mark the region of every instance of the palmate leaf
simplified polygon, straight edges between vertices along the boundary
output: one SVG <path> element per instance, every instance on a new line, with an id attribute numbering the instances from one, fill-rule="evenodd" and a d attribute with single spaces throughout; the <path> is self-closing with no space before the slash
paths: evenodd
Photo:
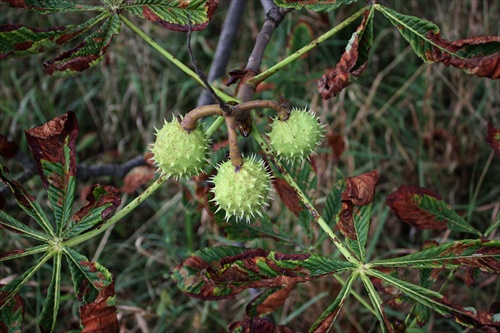
<path id="1" fill-rule="evenodd" d="M 23 8 L 35 11 L 39 14 L 49 14 L 69 12 L 92 11 L 102 11 L 106 9 L 102 6 L 94 6 L 86 4 L 84 1 L 80 1 L 80 3 L 76 3 L 72 1 L 66 0 L 0 0 L 0 2 L 6 3 L 13 7 Z"/>
<path id="2" fill-rule="evenodd" d="M 0 59 L 5 59 L 9 58 L 26 56 L 48 51 L 59 47 L 81 35 L 108 15 L 104 13 L 81 24 L 47 28 L 42 29 L 29 27 L 23 25 L 13 24 L 0 25 Z"/>
<path id="3" fill-rule="evenodd" d="M 446 297 L 439 293 L 419 286 L 399 279 L 390 275 L 381 272 L 377 270 L 370 270 L 366 273 L 380 279 L 395 287 L 407 296 L 417 302 L 429 307 L 440 314 L 446 317 L 451 318 L 457 322 L 465 326 L 470 327 L 490 326 L 500 328 L 500 320 L 496 319 L 499 315 L 490 313 L 482 312 L 470 307 L 464 307 L 460 305 L 453 305 Z"/>
<path id="4" fill-rule="evenodd" d="M 368 293 L 368 295 L 373 306 L 381 328 L 381 332 L 395 333 L 395 332 L 383 309 L 383 302 L 375 288 L 372 282 L 367 276 L 366 274 L 362 273 L 360 277 Z"/>
<path id="5" fill-rule="evenodd" d="M 18 206 L 22 208 L 24 212 L 34 219 L 44 230 L 47 234 L 46 236 L 41 232 L 34 229 L 19 221 L 12 217 L 2 210 L 0 210 L 0 225 L 11 231 L 22 234 L 28 237 L 43 241 L 49 238 L 47 235 L 51 236 L 55 235 L 53 227 L 47 216 L 39 204 L 35 200 L 24 188 L 19 182 L 12 180 L 6 172 L 9 171 L 0 164 L 0 180 L 9 187 L 15 198 Z"/>
<path id="6" fill-rule="evenodd" d="M 358 276 L 358 272 L 353 272 L 346 281 L 343 286 L 341 290 L 337 296 L 332 304 L 323 312 L 310 329 L 309 332 L 320 333 L 324 333 L 329 332 L 347 298 L 349 296 L 353 283 Z"/>
<path id="7" fill-rule="evenodd" d="M 500 78 L 500 36 L 494 36 L 478 37 L 450 42 L 440 36 L 439 29 L 434 23 L 412 16 L 404 15 L 381 5 L 375 5 L 376 9 L 383 13 L 399 31 L 404 38 L 410 43 L 415 53 L 426 62 L 441 62 L 447 65 L 462 69 L 467 73 L 476 75 L 482 77 L 488 77 L 492 79 Z"/>
<path id="8" fill-rule="evenodd" d="M 58 55 L 53 59 L 48 61 L 43 64 L 43 70 L 50 75 L 63 76 L 71 75 L 91 68 L 97 65 L 104 56 L 114 37 L 120 32 L 121 22 L 117 14 L 102 14 L 108 16 L 99 30 L 86 37 L 82 43 L 71 49 Z"/>
<path id="9" fill-rule="evenodd" d="M 225 246 L 226 247 L 207 248 L 197 251 L 174 270 L 172 277 L 177 283 L 178 288 L 189 296 L 207 300 L 212 299 L 220 299 L 230 297 L 248 288 L 270 288 L 291 286 L 326 275 L 335 273 L 354 268 L 353 264 L 324 257 L 307 254 L 286 254 L 259 249 L 247 250 L 241 248 Z"/>
<path id="10" fill-rule="evenodd" d="M 48 191 L 48 197 L 54 211 L 57 237 L 61 235 L 63 227 L 70 219 L 74 197 L 76 182 L 76 137 L 78 133 L 78 127 L 76 118 L 73 112 L 69 112 L 64 115 L 56 118 L 41 126 L 26 131 L 27 141 L 35 160 L 43 185 Z"/>
<path id="11" fill-rule="evenodd" d="M 336 9 L 341 6 L 350 4 L 358 0 L 274 0 L 275 4 L 281 7 L 289 8 L 293 8 L 299 10 L 305 8 L 311 10 L 320 12 L 321 11 L 330 11 Z"/>
<path id="12" fill-rule="evenodd" d="M 203 30 L 208 24 L 219 4 L 219 0 L 192 0 L 188 2 L 180 0 L 137 0 L 122 4 L 119 8 L 138 16 L 160 24 L 167 29 L 177 31 L 189 31 L 188 21 L 188 17 L 191 22 L 192 30 Z"/>
<path id="13" fill-rule="evenodd" d="M 423 268 L 441 268 L 454 269 L 462 267 L 479 268 L 482 272 L 500 274 L 500 240 L 494 240 L 489 241 L 483 240 L 463 240 L 448 243 L 405 256 L 397 258 L 379 260 L 369 263 L 370 267 L 400 267 Z"/>

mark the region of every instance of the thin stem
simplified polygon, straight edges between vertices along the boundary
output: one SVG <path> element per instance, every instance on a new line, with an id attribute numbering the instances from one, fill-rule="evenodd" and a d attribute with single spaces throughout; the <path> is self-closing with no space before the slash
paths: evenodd
<path id="1" fill-rule="evenodd" d="M 236 130 L 237 127 L 234 115 L 225 115 L 225 120 L 227 128 L 229 145 L 229 149 L 230 159 L 232 164 L 237 171 L 243 164 L 243 160 L 239 151 L 237 135 Z"/>
<path id="2" fill-rule="evenodd" d="M 261 73 L 246 81 L 247 84 L 255 87 L 261 82 L 268 78 L 289 64 L 302 56 L 340 31 L 346 27 L 354 21 L 363 15 L 367 9 L 365 6 L 348 18 L 318 38 L 314 40 L 291 55 L 281 61 L 275 65 Z"/>
<path id="3" fill-rule="evenodd" d="M 291 187 L 295 192 L 300 200 L 311 214 L 314 219 L 330 238 L 339 250 L 348 261 L 355 264 L 359 264 L 359 261 L 352 256 L 350 252 L 333 232 L 332 230 L 313 205 L 299 187 L 283 165 L 276 157 L 275 153 L 269 145 L 267 141 L 263 138 L 261 133 L 259 132 L 253 119 L 252 120 L 252 124 L 254 128 L 252 131 L 252 136 L 257 142 Z"/>
<path id="4" fill-rule="evenodd" d="M 99 234 L 105 231 L 123 218 L 140 204 L 158 189 L 162 186 L 161 185 L 169 178 L 165 175 L 162 175 L 142 193 L 126 206 L 118 212 L 98 228 L 71 239 L 62 243 L 65 246 L 71 247 L 84 242 L 90 239 L 95 237 Z"/>
<path id="5" fill-rule="evenodd" d="M 136 26 L 123 15 L 119 15 L 121 21 L 139 36 L 149 44 L 167 59 L 203 86 L 206 87 L 203 81 L 198 76 L 195 72 L 185 65 L 157 43 Z M 238 102 L 238 100 L 233 97 L 228 95 L 216 88 L 212 86 L 212 88 L 217 95 L 225 102 Z"/>

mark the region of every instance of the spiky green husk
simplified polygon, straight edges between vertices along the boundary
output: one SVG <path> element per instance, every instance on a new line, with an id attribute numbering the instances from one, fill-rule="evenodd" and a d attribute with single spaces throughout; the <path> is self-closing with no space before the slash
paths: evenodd
<path id="1" fill-rule="evenodd" d="M 213 200 L 218 206 L 217 212 L 223 208 L 226 212 L 225 220 L 228 220 L 231 216 L 235 216 L 239 220 L 246 219 L 247 223 L 255 214 L 262 215 L 261 211 L 264 206 L 268 206 L 267 199 L 271 190 L 270 184 L 271 176 L 264 165 L 262 160 L 256 161 L 255 157 L 243 158 L 244 164 L 236 171 L 230 160 L 217 165 L 218 174 L 211 179 L 215 186 L 212 191 L 215 195 Z"/>
<path id="2" fill-rule="evenodd" d="M 294 108 L 286 121 L 282 121 L 276 118 L 271 125 L 272 131 L 268 134 L 271 146 L 279 158 L 283 158 L 288 160 L 305 158 L 314 153 L 316 148 L 321 142 L 324 136 L 324 126 L 319 121 L 312 111 L 302 110 Z"/>
<path id="3" fill-rule="evenodd" d="M 169 177 L 174 177 L 178 179 L 186 178 L 200 173 L 207 162 L 209 151 L 209 141 L 200 124 L 198 124 L 195 130 L 187 131 L 181 127 L 180 122 L 175 118 L 170 122 L 165 121 L 164 126 L 156 132 L 157 139 L 151 149 L 154 155 L 153 160 L 159 171 Z"/>

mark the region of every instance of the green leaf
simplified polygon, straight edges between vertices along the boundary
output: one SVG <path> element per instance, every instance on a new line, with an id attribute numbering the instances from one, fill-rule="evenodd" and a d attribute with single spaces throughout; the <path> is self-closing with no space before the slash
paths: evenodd
<path id="1" fill-rule="evenodd" d="M 0 25 L 0 59 L 5 59 L 9 58 L 26 56 L 48 51 L 59 47 L 76 38 L 89 29 L 108 15 L 106 12 L 79 25 L 70 25 L 59 27 L 53 27 L 41 29 L 14 24 Z"/>
<path id="2" fill-rule="evenodd" d="M 440 268 L 455 269 L 461 267 L 467 267 L 478 268 L 485 272 L 500 274 L 500 240 L 487 241 L 485 240 L 462 240 L 448 243 L 399 258 L 378 260 L 369 264 L 370 267 L 376 267 L 380 266 L 389 267 L 435 268 Z"/>
<path id="3" fill-rule="evenodd" d="M 436 198 L 426 195 L 421 196 L 416 196 L 414 199 L 419 207 L 424 210 L 434 215 L 437 221 L 447 221 L 447 225 L 448 229 L 456 231 L 472 233 L 481 236 L 481 232 L 474 228 L 468 223 L 449 206 L 444 200 L 440 200 Z"/>
<path id="4" fill-rule="evenodd" d="M 346 238 L 346 242 L 348 247 L 355 253 L 357 257 L 360 261 L 364 262 L 365 260 L 366 249 L 365 249 L 370 223 L 372 211 L 372 204 L 370 204 L 358 207 L 354 209 L 354 225 L 356 232 L 357 238 L 353 240 L 347 237 Z"/>
<path id="5" fill-rule="evenodd" d="M 7 302 L 3 309 L 0 310 L 0 332 L 11 333 L 17 333 L 22 332 L 22 321 L 24 316 L 25 306 L 25 302 L 23 298 L 19 295 L 15 295 L 11 300 Z"/>
<path id="6" fill-rule="evenodd" d="M 8 170 L 0 164 L 0 180 L 9 187 L 14 196 L 19 207 L 20 207 L 41 226 L 48 235 L 55 236 L 53 227 L 44 211 L 31 195 L 29 195 L 22 185 L 18 182 L 10 178 L 7 173 Z M 0 210 L 0 224 L 1 224 L 8 229 L 39 240 L 46 240 L 48 237 L 42 233 L 29 227 L 23 223 L 18 221 L 6 213 L 2 210 Z"/>
<path id="7" fill-rule="evenodd" d="M 92 11 L 102 11 L 106 9 L 105 7 L 101 6 L 92 6 L 83 4 L 75 3 L 71 1 L 65 0 L 0 0 L 0 2 L 6 3 L 13 7 L 23 8 L 35 11 L 39 14 L 49 14 L 69 12 Z"/>
<path id="8" fill-rule="evenodd" d="M 84 41 L 75 47 L 57 56 L 53 59 L 48 61 L 43 64 L 43 68 L 46 73 L 57 76 L 66 76 L 81 72 L 97 65 L 104 56 L 114 37 L 120 32 L 121 22 L 117 14 L 101 13 L 106 19 L 100 29 L 85 38 Z"/>
<path id="9" fill-rule="evenodd" d="M 279 241 L 290 242 L 294 241 L 291 236 L 279 228 L 280 225 L 272 224 L 268 216 L 263 213 L 263 216 L 254 220 L 250 223 L 240 223 L 232 221 L 225 222 L 224 215 L 220 215 L 216 214 L 215 218 L 217 225 L 223 229 L 228 239 L 238 241 L 247 241 L 262 238 L 270 238 Z"/>
<path id="10" fill-rule="evenodd" d="M 69 221 L 73 204 L 76 182 L 76 137 L 78 133 L 78 127 L 76 118 L 73 112 L 69 112 L 64 115 L 56 118 L 43 125 L 26 131 L 26 138 L 35 160 L 43 185 L 48 191 L 49 200 L 54 210 L 54 215 L 57 229 L 56 233 L 58 237 L 61 235 L 63 226 Z"/>
<path id="11" fill-rule="evenodd" d="M 385 314 L 383 310 L 383 302 L 370 279 L 363 273 L 360 276 L 360 277 L 364 284 L 371 302 L 375 310 L 376 315 L 379 321 L 380 326 L 382 332 L 387 332 L 394 333 L 394 329 L 393 329 L 391 324 Z"/>
<path id="12" fill-rule="evenodd" d="M 349 277 L 346 281 L 339 293 L 331 305 L 327 308 L 310 328 L 309 332 L 328 332 L 332 326 L 339 314 L 342 307 L 350 294 L 352 287 L 353 282 L 355 281 L 358 276 L 358 272 L 354 271 Z"/>
<path id="13" fill-rule="evenodd" d="M 335 218 L 341 210 L 342 206 L 342 201 L 341 194 L 345 189 L 346 185 L 345 180 L 339 180 L 330 191 L 327 197 L 326 202 L 324 214 L 324 218 L 327 223 L 331 226 L 334 224 Z"/>
<path id="14" fill-rule="evenodd" d="M 220 247 L 218 248 L 207 248 L 197 251 L 174 270 L 172 277 L 177 283 L 178 288 L 192 297 L 204 299 L 217 299 L 226 298 L 249 288 L 282 287 L 286 285 L 294 285 L 314 279 L 324 275 L 337 273 L 355 267 L 351 263 L 308 254 L 286 254 L 259 249 L 249 250 L 231 247 Z"/>
<path id="15" fill-rule="evenodd" d="M 33 255 L 39 253 L 45 252 L 49 249 L 49 245 L 47 244 L 37 246 L 26 249 L 17 250 L 1 253 L 0 256 L 0 262 L 19 258 L 24 257 L 29 255 Z"/>
<path id="16" fill-rule="evenodd" d="M 32 267 L 20 275 L 15 278 L 10 282 L 0 288 L 0 312 L 9 301 L 11 300 L 28 281 L 54 254 L 53 252 L 46 252 L 44 256 L 37 261 L 36 265 Z"/>
<path id="17" fill-rule="evenodd" d="M 69 238 L 78 235 L 87 230 L 94 227 L 98 227 L 107 217 L 117 209 L 121 202 L 120 195 L 120 191 L 112 186 L 93 185 L 90 190 L 86 198 L 88 201 L 87 205 L 78 210 L 73 216 L 72 223 L 63 234 L 63 238 Z"/>
<path id="18" fill-rule="evenodd" d="M 458 323 L 468 327 L 479 327 L 484 325 L 488 325 L 500 327 L 500 323 L 495 321 L 493 314 L 477 311 L 476 309 L 468 307 L 464 307 L 452 304 L 446 297 L 439 293 L 399 279 L 390 275 L 383 273 L 379 271 L 370 269 L 367 273 L 384 281 L 400 290 L 403 293 L 415 301 L 429 307 L 440 314 L 446 317 L 451 318 Z"/>
<path id="19" fill-rule="evenodd" d="M 464 69 L 467 73 L 489 78 L 496 79 L 500 77 L 500 36 L 477 37 L 468 39 L 459 40 L 451 42 L 441 37 L 438 26 L 431 22 L 412 16 L 404 15 L 378 4 L 375 7 L 384 14 L 399 31 L 404 38 L 409 42 L 416 54 L 426 62 L 442 62 L 446 65 L 451 65 L 457 68 Z"/>
<path id="20" fill-rule="evenodd" d="M 61 272 L 61 262 L 62 254 L 57 252 L 54 259 L 54 265 L 52 269 L 52 278 L 47 294 L 46 300 L 44 306 L 40 315 L 40 318 L 38 323 L 41 331 L 44 332 L 53 332 L 57 321 L 57 317 L 60 301 Z"/>
<path id="21" fill-rule="evenodd" d="M 329 11 L 334 10 L 343 5 L 347 5 L 357 1 L 358 0 L 274 0 L 275 4 L 281 7 L 288 8 L 293 8 L 299 10 L 305 8 L 311 10 L 320 12 L 323 11 Z"/>
<path id="22" fill-rule="evenodd" d="M 177 31 L 188 31 L 188 15 L 192 25 L 192 30 L 199 30 L 203 29 L 207 26 L 215 11 L 219 2 L 218 0 L 192 0 L 186 4 L 186 2 L 181 0 L 138 0 L 121 5 L 120 9 L 127 11 L 138 16 L 160 24 L 167 29 Z"/>
<path id="23" fill-rule="evenodd" d="M 113 283 L 112 276 L 110 272 L 103 266 L 96 262 L 89 262 L 88 258 L 68 247 L 64 247 L 63 251 L 69 265 L 70 270 L 75 291 L 79 300 L 86 304 L 94 302 L 101 291 Z"/>

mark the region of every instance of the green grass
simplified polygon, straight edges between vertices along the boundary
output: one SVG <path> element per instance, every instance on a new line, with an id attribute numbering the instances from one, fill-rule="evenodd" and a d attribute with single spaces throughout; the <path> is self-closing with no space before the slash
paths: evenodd
<path id="1" fill-rule="evenodd" d="M 467 236 L 456 233 L 420 231 L 412 229 L 398 220 L 384 204 L 385 196 L 402 184 L 415 184 L 432 189 L 466 216 L 476 228 L 483 231 L 498 218 L 500 183 L 499 161 L 485 141 L 487 122 L 500 126 L 500 82 L 466 75 L 459 70 L 438 64 L 426 65 L 408 49 L 408 45 L 381 15 L 376 15 L 375 41 L 365 73 L 338 97 L 324 102 L 316 91 L 316 80 L 338 60 L 355 26 L 314 50 L 298 63 L 270 78 L 276 89 L 263 91 L 253 97 L 279 100 L 283 96 L 295 105 L 313 108 L 331 133 L 341 134 L 347 149 L 338 160 L 326 144 L 316 157 L 318 187 L 307 187 L 306 192 L 322 212 L 326 196 L 337 179 L 377 169 L 380 173 L 368 246 L 368 258 L 382 258 L 418 249 L 425 239 L 444 241 Z M 104 62 L 88 73 L 65 79 L 49 77 L 42 72 L 41 63 L 56 53 L 0 62 L 0 133 L 20 144 L 22 152 L 29 153 L 23 131 L 71 110 L 76 112 L 80 129 L 79 140 L 90 139 L 80 150 L 77 159 L 82 164 L 120 163 L 145 152 L 154 138 L 154 128 L 175 113 L 185 113 L 195 107 L 201 88 L 123 26 L 122 33 L 114 42 Z M 253 296 L 245 292 L 230 300 L 205 302 L 182 295 L 169 277 L 170 271 L 196 249 L 228 243 L 221 231 L 193 199 L 188 200 L 187 193 L 194 194 L 196 183 L 168 181 L 163 188 L 106 234 L 80 245 L 80 251 L 92 260 L 97 260 L 115 274 L 120 322 L 130 331 L 181 331 L 204 332 L 225 331 L 227 323 L 243 319 L 244 307 Z M 443 37 L 454 39 L 499 34 L 500 5 L 494 2 L 452 1 L 445 9 L 442 2 L 395 1 L 392 9 L 429 19 L 441 27 Z M 321 279 L 299 287 L 285 304 L 273 317 L 277 323 L 287 322 L 293 329 L 305 331 L 331 302 L 341 287 L 334 279 Z M 330 27 L 329 22 L 340 22 L 356 9 L 342 8 L 332 13 L 320 14 L 304 11 L 291 13 L 273 36 L 263 62 L 264 69 L 285 57 L 288 36 L 297 22 L 304 21 L 310 25 L 316 37 Z M 476 288 L 465 288 L 462 274 L 458 272 L 450 278 L 442 274 L 440 282 L 448 281 L 443 293 L 459 305 L 474 304 L 486 312 L 491 302 L 499 298 L 500 282 L 490 276 L 478 275 Z M 240 43 L 233 52 L 228 69 L 242 69 L 250 52 L 253 41 L 263 20 L 258 1 L 251 1 L 241 29 Z M 224 3 L 207 29 L 193 34 L 193 47 L 200 66 L 206 74 L 226 10 Z M 349 299 L 335 326 L 337 331 L 378 331 L 376 319 L 354 299 Z M 27 306 L 25 331 L 34 330 L 50 277 L 48 268 L 38 273 L 23 293 Z M 138 25 L 181 61 L 189 64 L 185 34 L 166 31 L 147 22 Z M 269 214 L 274 222 L 295 233 L 304 246 L 309 246 L 300 225 L 311 223 L 305 215 L 301 221 L 283 207 L 276 193 Z M 0 23 L 14 22 L 38 26 L 64 22 L 59 16 L 40 17 L 1 6 Z M 67 274 L 64 284 L 60 317 L 74 319 L 61 322 L 61 329 L 77 324 L 78 308 Z M 0 252 L 30 246 L 25 239 L 1 230 Z M 461 332 L 465 329 L 435 315 L 427 329 L 434 332 Z M 29 266 L 30 258 L 0 265 L 2 280 L 13 276 Z M 263 240 L 248 244 L 292 252 L 294 247 Z M 121 187 L 123 180 L 103 177 L 80 183 L 80 190 L 96 181 Z M 316 248 L 318 253 L 336 255 L 331 242 L 324 242 Z M 42 193 L 40 182 L 34 178 L 25 184 L 32 193 Z M 403 319 L 410 307 L 390 311 L 391 318 Z M 330 292 L 306 309 L 299 306 L 325 291 Z M 249 151 L 257 146 L 250 139 L 243 139 L 240 144 Z M 12 172 L 20 172 L 23 166 L 15 161 L 7 161 Z M 321 234 L 318 225 L 309 227 L 314 238 Z M 215 142 L 226 138 L 221 130 L 214 137 Z M 297 177 L 308 183 L 298 167 Z M 123 201 L 130 202 L 135 195 L 128 195 Z M 360 287 L 357 291 L 367 298 Z M 224 150 L 217 157 L 223 159 Z"/>

